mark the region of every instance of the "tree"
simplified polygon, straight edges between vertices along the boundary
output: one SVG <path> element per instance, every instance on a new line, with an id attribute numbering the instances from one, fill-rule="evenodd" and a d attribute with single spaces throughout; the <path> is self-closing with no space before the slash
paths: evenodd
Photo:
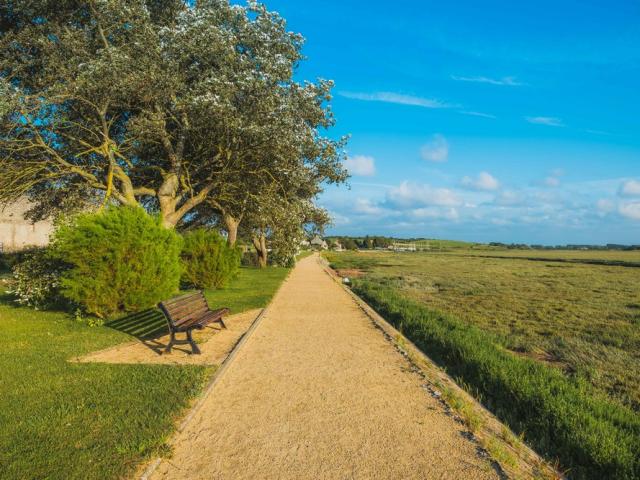
<path id="1" fill-rule="evenodd" d="M 292 77 L 301 58 L 302 37 L 287 31 L 283 18 L 252 1 L 247 7 L 231 6 L 227 0 L 201 0 L 195 3 L 179 0 L 24 0 L 9 2 L 0 7 L 0 88 L 5 94 L 0 105 L 0 201 L 9 201 L 27 193 L 41 217 L 59 209 L 65 203 L 51 199 L 96 199 L 96 203 L 114 202 L 126 205 L 141 205 L 150 211 L 158 211 L 166 228 L 195 221 L 211 222 L 213 211 L 229 226 L 231 239 L 241 217 L 247 191 L 259 197 L 265 183 L 288 184 L 283 179 L 301 170 L 316 184 L 345 181 L 346 173 L 341 165 L 343 140 L 334 141 L 321 135 L 334 122 L 327 104 L 332 82 L 296 83 Z"/>
<path id="2" fill-rule="evenodd" d="M 350 237 L 345 237 L 342 242 L 341 242 L 344 248 L 348 250 L 356 250 L 358 249 L 358 245 L 354 239 Z"/>
<path id="3" fill-rule="evenodd" d="M 328 213 L 323 209 L 316 206 L 311 200 L 293 196 L 283 197 L 280 190 L 275 187 L 268 191 L 264 191 L 259 199 L 248 203 L 241 229 L 242 235 L 251 241 L 258 256 L 258 262 L 261 267 L 265 267 L 268 262 L 269 251 L 271 251 L 273 263 L 285 266 L 292 265 L 302 240 L 313 233 L 322 231 L 329 222 Z"/>

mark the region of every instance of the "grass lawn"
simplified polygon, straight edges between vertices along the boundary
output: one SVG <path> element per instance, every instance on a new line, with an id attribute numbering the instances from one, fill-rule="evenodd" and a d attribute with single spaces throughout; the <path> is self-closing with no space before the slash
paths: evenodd
<path id="1" fill-rule="evenodd" d="M 0 367 L 2 387 L 0 398 L 0 479 L 46 478 L 51 479 L 111 479 L 126 476 L 143 460 L 163 451 L 176 421 L 213 372 L 212 368 L 193 366 L 83 364 L 69 363 L 67 359 L 131 340 L 128 334 L 108 327 L 91 327 L 73 320 L 63 313 L 37 311 L 15 306 L 6 294 L 0 300 Z M 287 273 L 287 269 L 270 268 L 265 270 L 243 269 L 228 289 L 206 293 L 212 304 L 229 306 L 234 313 L 265 306 Z"/>
<path id="2" fill-rule="evenodd" d="M 252 309 L 265 307 L 268 303 L 281 283 L 288 274 L 289 269 L 278 267 L 271 267 L 263 270 L 252 268 L 241 268 L 237 277 L 227 288 L 220 290 L 212 290 L 204 292 L 207 300 L 212 308 L 225 307 L 229 307 L 232 314 Z"/>

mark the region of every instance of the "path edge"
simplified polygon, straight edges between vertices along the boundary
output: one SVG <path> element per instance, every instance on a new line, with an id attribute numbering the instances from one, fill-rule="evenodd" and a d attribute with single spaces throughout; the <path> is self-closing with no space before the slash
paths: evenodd
<path id="1" fill-rule="evenodd" d="M 168 443 L 171 445 L 179 433 L 181 433 L 189 424 L 195 415 L 202 407 L 220 380 L 242 348 L 248 341 L 252 335 L 259 326 L 266 315 L 273 300 L 279 293 L 283 286 L 288 280 L 295 267 L 295 265 L 289 272 L 271 298 L 268 304 L 261 311 L 251 325 L 236 344 L 232 350 L 212 376 L 207 383 L 195 404 L 191 407 L 172 434 L 171 439 Z M 161 464 L 163 459 L 162 457 L 156 457 L 144 470 L 138 480 L 148 480 Z"/>

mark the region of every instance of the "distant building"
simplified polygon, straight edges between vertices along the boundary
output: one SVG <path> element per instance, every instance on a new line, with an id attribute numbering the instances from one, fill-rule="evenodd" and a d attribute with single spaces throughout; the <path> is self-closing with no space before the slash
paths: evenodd
<path id="1" fill-rule="evenodd" d="M 391 245 L 387 248 L 396 252 L 413 252 L 417 251 L 417 247 L 415 243 L 411 242 L 400 242 L 396 241 Z"/>
<path id="2" fill-rule="evenodd" d="M 318 249 L 327 250 L 328 246 L 327 242 L 318 235 L 316 235 L 310 242 L 311 247 L 314 248 Z"/>
<path id="3" fill-rule="evenodd" d="M 29 220 L 25 219 L 25 215 L 31 206 L 27 199 L 22 199 L 14 203 L 5 205 L 0 205 L 0 251 L 17 251 L 36 246 L 45 246 L 48 244 L 50 235 L 54 229 L 52 221 L 42 221 L 34 223 Z"/>
<path id="4" fill-rule="evenodd" d="M 344 249 L 343 245 L 337 240 L 335 240 L 332 244 L 331 246 L 332 250 L 337 251 L 343 251 Z"/>

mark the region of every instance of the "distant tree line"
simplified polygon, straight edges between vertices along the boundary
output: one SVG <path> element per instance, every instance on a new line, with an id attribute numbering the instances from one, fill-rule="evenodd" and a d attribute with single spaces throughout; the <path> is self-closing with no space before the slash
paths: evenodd
<path id="1" fill-rule="evenodd" d="M 546 250 L 597 250 L 601 251 L 605 250 L 624 251 L 640 250 L 640 245 L 609 244 L 603 245 L 575 244 L 557 245 L 553 246 L 534 244 L 523 244 L 513 243 L 509 244 L 498 242 L 491 242 L 488 246 L 510 249 L 523 249 Z"/>
<path id="2" fill-rule="evenodd" d="M 330 246 L 333 246 L 337 242 L 346 250 L 388 248 L 394 241 L 391 237 L 377 236 L 370 236 L 368 235 L 363 237 L 352 237 L 348 236 L 340 237 L 328 237 L 327 240 Z"/>
<path id="3" fill-rule="evenodd" d="M 372 236 L 368 235 L 359 237 L 349 236 L 336 236 L 326 237 L 330 247 L 337 242 L 346 250 L 387 248 L 395 242 L 431 242 L 434 248 L 447 247 L 464 247 L 475 248 L 492 247 L 508 249 L 531 250 L 600 250 L 625 251 L 640 250 L 640 245 L 609 244 L 603 245 L 575 244 L 558 245 L 554 246 L 535 244 L 492 242 L 485 244 L 443 240 L 427 239 L 418 237 L 412 238 L 403 238 L 380 236 Z"/>

